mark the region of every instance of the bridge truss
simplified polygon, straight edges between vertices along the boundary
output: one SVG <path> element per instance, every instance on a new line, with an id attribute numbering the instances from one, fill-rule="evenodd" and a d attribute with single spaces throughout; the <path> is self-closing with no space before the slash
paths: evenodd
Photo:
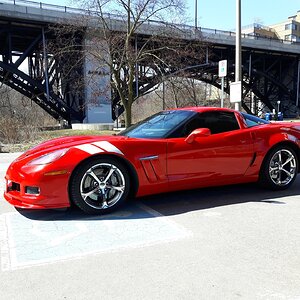
<path id="1" fill-rule="evenodd" d="M 0 46 L 0 81 L 8 86 L 24 95 L 35 102 L 52 116 L 57 119 L 65 119 L 70 123 L 74 121 L 81 122 L 84 118 L 84 106 L 83 87 L 75 83 L 78 77 L 82 76 L 82 67 L 77 63 L 80 58 L 74 53 L 68 55 L 54 56 L 51 52 L 51 47 L 59 47 L 54 31 L 49 28 L 47 24 L 31 23 L 2 19 L 0 22 L 0 37 L 2 42 Z M 78 68 L 73 68 L 71 72 L 68 66 L 75 63 L 76 61 Z M 82 44 L 82 39 L 79 35 L 79 44 Z"/>
<path id="2" fill-rule="evenodd" d="M 280 101 L 280 109 L 287 117 L 294 117 L 298 115 L 299 105 L 297 98 L 299 95 L 299 56 L 285 53 L 275 52 L 269 52 L 251 49 L 243 48 L 242 61 L 242 75 L 243 81 L 242 106 L 246 112 L 256 114 L 268 110 L 272 111 L 273 109 L 278 110 L 278 101 Z M 193 77 L 211 84 L 221 89 L 220 79 L 218 77 L 218 71 L 217 64 L 219 60 L 228 59 L 228 75 L 225 82 L 225 90 L 229 95 L 229 91 L 230 82 L 234 82 L 234 74 L 235 64 L 234 60 L 235 54 L 235 48 L 229 46 L 224 49 L 224 47 L 212 46 L 210 60 L 212 65 L 191 75 Z"/>
<path id="3" fill-rule="evenodd" d="M 280 101 L 280 111 L 287 117 L 295 117 L 299 115 L 299 102 L 297 99 L 299 96 L 299 55 L 283 53 L 272 51 L 267 52 L 259 50 L 243 48 L 242 63 L 242 76 L 243 80 L 242 84 L 243 88 L 241 106 L 246 112 L 257 115 L 260 115 L 267 111 L 278 110 L 278 101 Z M 221 90 L 221 80 L 218 76 L 218 62 L 224 59 L 228 59 L 228 75 L 225 80 L 225 92 L 230 95 L 230 83 L 235 81 L 235 47 L 229 46 L 208 44 L 205 46 L 207 50 L 207 55 L 200 55 L 201 60 L 187 60 L 181 70 L 175 65 L 166 67 L 163 65 L 155 64 L 158 69 L 153 70 L 154 76 L 150 77 L 143 76 L 143 72 L 139 71 L 140 77 L 134 83 L 134 88 L 140 95 L 148 89 L 152 89 L 157 84 L 161 82 L 165 76 L 180 76 L 188 78 L 192 78 L 213 85 Z M 113 105 L 118 105 L 118 98 L 117 95 L 114 99 Z M 141 69 L 147 69 L 147 62 L 139 67 Z"/>

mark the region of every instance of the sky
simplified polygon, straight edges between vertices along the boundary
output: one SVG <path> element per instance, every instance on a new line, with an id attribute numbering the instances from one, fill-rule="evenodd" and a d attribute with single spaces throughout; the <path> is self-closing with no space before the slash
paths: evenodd
<path id="1" fill-rule="evenodd" d="M 184 0 L 187 7 L 187 13 L 186 24 L 194 25 L 195 11 L 195 1 L 197 1 L 198 7 L 198 26 L 208 28 L 224 30 L 235 30 L 235 10 L 236 0 Z M 258 23 L 265 25 L 265 26 L 270 25 L 284 21 L 291 15 L 295 15 L 300 8 L 300 0 L 241 0 L 242 6 L 242 26 Z M 42 0 L 41 2 L 60 5 L 73 6 L 71 0 Z"/>
<path id="2" fill-rule="evenodd" d="M 265 25 L 265 26 L 275 24 L 286 20 L 290 15 L 295 15 L 300 8 L 300 0 L 241 0 L 241 6 L 242 26 L 252 24 L 256 22 Z M 187 0 L 188 10 L 190 16 L 194 21 L 195 11 L 195 1 L 197 1 L 198 7 L 198 26 L 209 28 L 226 30 L 235 29 L 236 0 Z"/>

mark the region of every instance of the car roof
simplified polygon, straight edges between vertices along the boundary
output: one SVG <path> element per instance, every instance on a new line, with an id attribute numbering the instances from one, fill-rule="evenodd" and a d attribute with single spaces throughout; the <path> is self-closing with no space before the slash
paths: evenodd
<path id="1" fill-rule="evenodd" d="M 186 110 L 198 112 L 217 111 L 221 111 L 234 112 L 238 112 L 235 110 L 227 108 L 213 107 L 182 107 L 184 108 L 180 108 L 170 109 L 173 110 L 183 110 L 188 111 Z"/>

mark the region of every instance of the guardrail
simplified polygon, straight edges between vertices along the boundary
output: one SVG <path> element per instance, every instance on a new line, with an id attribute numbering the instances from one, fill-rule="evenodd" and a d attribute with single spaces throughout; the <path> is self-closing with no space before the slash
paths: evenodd
<path id="1" fill-rule="evenodd" d="M 45 10 L 55 11 L 60 12 L 74 14 L 90 14 L 94 16 L 97 15 L 96 11 L 85 9 L 51 4 L 47 4 L 42 2 L 38 2 L 27 0 L 1 0 L 0 4 L 7 4 L 23 6 Z M 236 33 L 235 32 L 209 28 L 199 27 L 196 28 L 193 26 L 185 24 L 170 24 L 170 23 L 153 20 L 147 20 L 148 25 L 164 25 L 169 26 L 171 25 L 176 28 L 183 31 L 187 31 L 187 34 L 192 32 L 201 34 L 212 34 L 217 35 L 230 36 L 235 37 Z M 256 35 L 254 34 L 242 34 L 242 38 L 246 39 L 259 40 L 257 39 L 268 40 L 289 45 L 295 44 L 299 45 L 300 42 L 289 41 L 281 39 L 274 38 Z M 105 13 L 105 17 L 110 19 L 123 20 L 124 16 L 109 13 Z"/>

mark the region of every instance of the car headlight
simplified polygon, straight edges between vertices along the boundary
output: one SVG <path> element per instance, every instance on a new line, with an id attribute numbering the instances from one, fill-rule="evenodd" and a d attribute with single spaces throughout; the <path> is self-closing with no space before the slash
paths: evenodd
<path id="1" fill-rule="evenodd" d="M 44 165 L 49 164 L 57 160 L 63 156 L 64 155 L 65 155 L 68 150 L 69 149 L 59 149 L 61 150 L 57 150 L 44 155 L 30 161 L 27 165 Z"/>

